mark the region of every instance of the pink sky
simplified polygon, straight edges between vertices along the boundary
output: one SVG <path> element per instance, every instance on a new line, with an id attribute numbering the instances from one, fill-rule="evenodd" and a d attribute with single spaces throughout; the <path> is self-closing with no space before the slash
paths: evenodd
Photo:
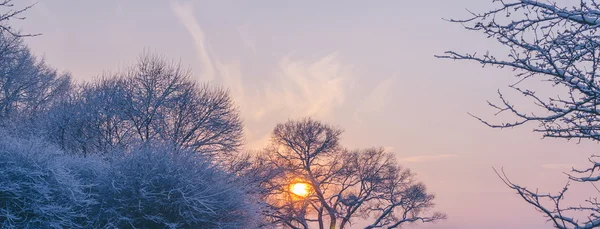
<path id="1" fill-rule="evenodd" d="M 515 81 L 511 71 L 481 67 L 475 63 L 440 60 L 432 56 L 449 49 L 467 52 L 488 50 L 502 53 L 501 47 L 479 34 L 465 31 L 458 25 L 445 22 L 442 18 L 468 16 L 465 7 L 478 12 L 495 6 L 491 1 L 473 0 L 393 1 L 259 1 L 92 1 L 42 0 L 26 14 L 27 20 L 19 23 L 25 32 L 43 33 L 42 37 L 26 38 L 33 51 L 44 56 L 49 64 L 71 72 L 77 81 L 90 81 L 104 72 L 116 71 L 127 66 L 145 49 L 162 54 L 190 67 L 200 82 L 209 81 L 229 88 L 242 113 L 246 128 L 248 150 L 259 148 L 266 143 L 268 133 L 276 124 L 290 118 L 310 116 L 345 128 L 343 143 L 350 148 L 382 146 L 394 151 L 403 165 L 412 169 L 437 197 L 438 209 L 447 213 L 450 219 L 437 224 L 414 226 L 425 229 L 459 229 L 551 228 L 540 215 L 502 184 L 491 167 L 503 167 L 513 182 L 554 192 L 560 189 L 566 180 L 562 173 L 574 165 L 585 165 L 587 156 L 595 153 L 596 143 L 585 142 L 581 144 L 560 140 L 542 139 L 527 126 L 505 130 L 490 129 L 469 116 L 467 111 L 492 120 L 512 120 L 510 116 L 493 117 L 494 110 L 486 106 L 486 100 L 497 101 L 496 90 L 508 91 L 506 86 Z M 518 96 L 510 96 L 519 107 L 532 106 Z"/>

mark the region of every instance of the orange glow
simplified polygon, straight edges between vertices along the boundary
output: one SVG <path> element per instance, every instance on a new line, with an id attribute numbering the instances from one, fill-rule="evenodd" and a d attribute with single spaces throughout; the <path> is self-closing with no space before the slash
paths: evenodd
<path id="1" fill-rule="evenodd" d="M 296 195 L 301 197 L 305 197 L 309 195 L 310 193 L 310 185 L 306 183 L 295 183 L 290 185 L 290 192 Z"/>

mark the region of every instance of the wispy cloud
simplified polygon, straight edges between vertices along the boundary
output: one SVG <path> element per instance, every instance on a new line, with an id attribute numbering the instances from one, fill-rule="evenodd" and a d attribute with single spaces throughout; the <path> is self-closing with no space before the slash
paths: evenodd
<path id="1" fill-rule="evenodd" d="M 399 162 L 409 163 L 413 162 L 418 163 L 416 162 L 436 161 L 444 159 L 453 158 L 455 158 L 459 156 L 455 154 L 438 154 L 436 155 L 432 155 L 418 156 L 401 158 L 400 157 Z"/>
<path id="2" fill-rule="evenodd" d="M 275 109 L 282 109 L 291 117 L 296 117 L 310 116 L 320 118 L 329 118 L 332 114 L 334 109 L 343 105 L 345 101 L 347 92 L 348 80 L 351 76 L 350 67 L 341 63 L 335 52 L 312 62 L 301 60 L 296 60 L 289 57 L 282 58 L 275 74 L 280 76 L 279 81 L 269 87 L 265 95 Z"/>
<path id="3" fill-rule="evenodd" d="M 543 163 L 542 168 L 549 169 L 554 169 L 558 170 L 571 169 L 577 165 L 574 164 L 544 164 Z"/>
<path id="4" fill-rule="evenodd" d="M 354 114 L 355 121 L 361 122 L 364 117 L 369 114 L 376 113 L 382 110 L 386 107 L 389 102 L 390 98 L 389 94 L 396 82 L 395 77 L 389 77 L 377 84 L 377 85 L 370 93 L 370 94 L 363 99 Z"/>
<path id="5" fill-rule="evenodd" d="M 204 33 L 200 26 L 196 21 L 193 12 L 193 6 L 190 2 L 186 3 L 181 3 L 177 1 L 173 1 L 171 4 L 172 9 L 180 21 L 185 27 L 193 38 L 204 72 L 200 75 L 208 80 L 213 80 L 215 77 L 215 72 L 214 67 L 209 54 L 208 50 L 206 46 L 206 42 Z"/>
<path id="6" fill-rule="evenodd" d="M 352 76 L 350 66 L 341 62 L 337 53 L 331 53 L 315 60 L 298 59 L 292 56 L 284 56 L 264 73 L 271 80 L 265 80 L 262 86 L 247 87 L 244 82 L 244 78 L 239 61 L 224 61 L 212 56 L 208 49 L 209 44 L 200 25 L 195 19 L 193 12 L 193 5 L 186 3 L 172 2 L 172 8 L 174 13 L 185 27 L 194 40 L 201 63 L 202 73 L 201 77 L 221 84 L 229 89 L 241 112 L 246 125 L 247 143 L 247 148 L 253 149 L 262 147 L 268 140 L 268 135 L 272 127 L 277 123 L 288 119 L 309 116 L 326 120 L 331 118 L 335 109 L 344 105 Z M 242 27 L 240 34 L 245 43 L 256 53 L 256 48 L 247 35 L 249 31 L 246 27 Z"/>

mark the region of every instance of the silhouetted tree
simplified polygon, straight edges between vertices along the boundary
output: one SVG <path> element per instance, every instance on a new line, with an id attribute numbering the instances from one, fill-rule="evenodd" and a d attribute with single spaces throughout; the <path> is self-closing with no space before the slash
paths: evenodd
<path id="1" fill-rule="evenodd" d="M 433 202 L 434 196 L 427 193 L 424 185 L 415 181 L 414 174 L 398 165 L 393 155 L 379 148 L 350 151 L 339 145 L 339 138 L 342 133 L 341 129 L 310 119 L 303 119 L 279 124 L 273 130 L 271 144 L 257 159 L 265 170 L 277 172 L 261 174 L 269 178 L 261 183 L 265 200 L 271 208 L 267 213 L 272 223 L 292 228 L 309 228 L 310 223 L 317 223 L 321 229 L 329 224 L 327 228 L 343 228 L 351 223 L 354 217 L 369 217 L 375 220 L 366 228 L 396 228 L 407 223 L 418 221 L 425 222 L 434 222 L 445 218 L 445 214 L 439 213 L 428 214 L 434 206 Z M 298 196 L 289 189 L 295 183 L 305 183 L 309 188 L 307 197 Z"/>

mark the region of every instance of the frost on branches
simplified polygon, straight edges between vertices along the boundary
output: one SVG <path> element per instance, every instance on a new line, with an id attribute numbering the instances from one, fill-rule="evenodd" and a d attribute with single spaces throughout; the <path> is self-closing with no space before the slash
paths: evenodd
<path id="1" fill-rule="evenodd" d="M 109 179 L 103 182 L 104 186 L 102 208 L 103 218 L 100 225 L 112 228 L 129 228 L 131 224 L 138 228 L 256 228 L 260 218 L 260 209 L 253 197 L 248 194 L 249 189 L 230 175 L 215 167 L 208 158 L 191 151 L 177 152 L 171 151 L 172 147 L 156 146 L 141 147 L 118 157 L 116 161 L 112 163 L 111 170 L 108 174 Z"/>
<path id="2" fill-rule="evenodd" d="M 59 150 L 38 140 L 23 140 L 9 137 L 5 137 L 6 132 L 2 131 L 0 135 L 0 176 L 0 228 L 80 228 L 86 226 L 87 209 L 96 203 L 91 192 L 86 191 L 93 186 L 84 182 L 70 166 L 70 158 L 63 156 Z"/>
<path id="3" fill-rule="evenodd" d="M 451 51 L 436 57 L 457 60 L 471 60 L 486 65 L 512 69 L 518 78 L 517 83 L 509 86 L 530 100 L 534 104 L 540 108 L 541 112 L 530 112 L 516 107 L 499 92 L 501 104 L 488 103 L 499 113 L 508 112 L 517 117 L 516 121 L 504 123 L 494 123 L 478 118 L 482 122 L 491 127 L 498 128 L 514 127 L 530 122 L 539 124 L 534 130 L 546 137 L 581 140 L 585 139 L 600 140 L 600 115 L 598 108 L 600 101 L 600 88 L 597 76 L 600 59 L 600 39 L 598 28 L 600 24 L 600 5 L 598 1 L 592 0 L 570 1 L 571 5 L 560 5 L 552 1 L 521 0 L 517 1 L 499 1 L 494 1 L 497 8 L 484 13 L 472 13 L 472 17 L 462 20 L 449 20 L 463 25 L 465 29 L 480 32 L 495 40 L 505 47 L 508 55 L 499 56 L 489 52 L 482 54 L 468 54 Z M 600 226 L 600 207 L 594 197 L 579 206 L 562 206 L 561 201 L 568 189 L 568 185 L 556 195 L 542 194 L 527 189 L 511 182 L 505 176 L 501 175 L 506 184 L 539 210 L 558 228 L 594 228 Z M 530 88 L 525 88 L 522 82 L 533 79 L 550 83 L 557 91 L 565 91 L 551 97 L 541 96 Z M 581 170 L 573 170 L 569 178 L 572 182 L 581 182 L 592 183 L 598 180 L 591 174 L 598 171 L 598 163 L 592 160 L 592 167 Z M 578 219 L 572 216 L 574 212 L 587 212 L 589 216 Z"/>
<path id="4" fill-rule="evenodd" d="M 127 152 L 114 153 L 111 158 L 89 157 L 80 157 L 66 154 L 53 145 L 38 139 L 20 139 L 7 136 L 6 132 L 0 132 L 0 228 L 229 228 L 256 227 L 260 222 L 260 205 L 250 194 L 248 188 L 241 182 L 212 164 L 208 158 L 190 151 L 175 153 L 172 148 L 163 145 L 141 146 Z"/>

